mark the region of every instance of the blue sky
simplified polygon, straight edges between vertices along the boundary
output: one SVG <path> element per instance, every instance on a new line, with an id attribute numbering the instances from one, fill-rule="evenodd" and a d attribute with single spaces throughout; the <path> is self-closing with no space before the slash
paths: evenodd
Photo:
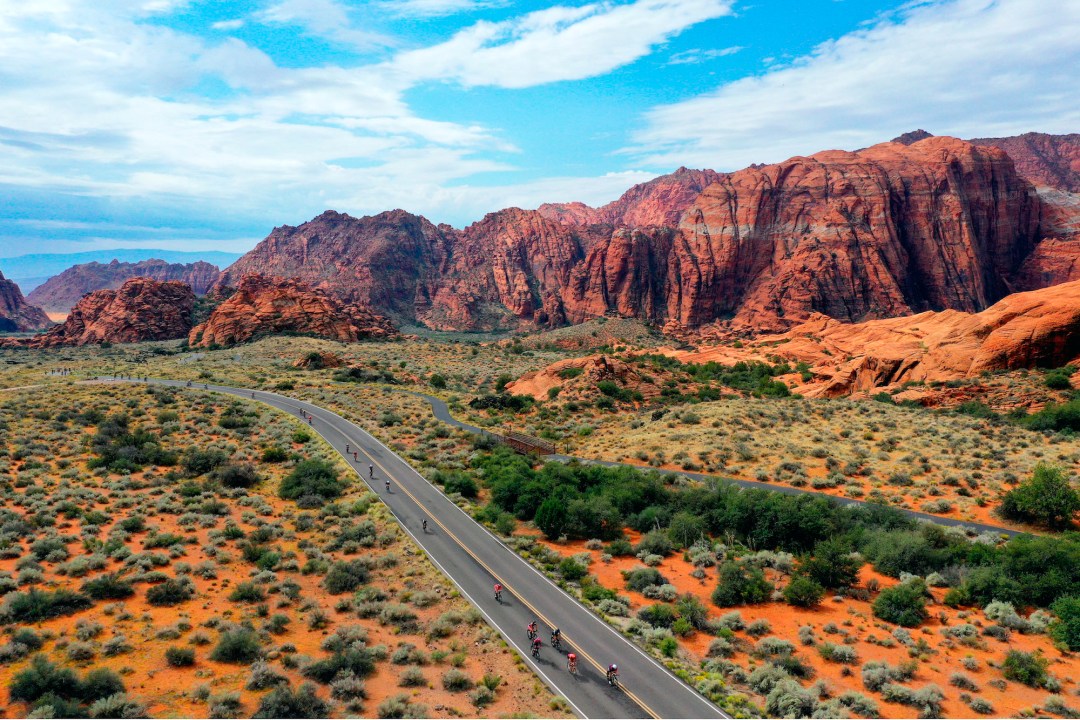
<path id="1" fill-rule="evenodd" d="M 1080 3 L 1013 0 L 626 0 L 510 3 L 500 0 L 33 0 L 0 0 L 0 256 L 117 247 L 246 250 L 278 224 L 299 224 L 329 207 L 358 215 L 399 207 L 460 227 L 502 207 L 573 199 L 601 205 L 634 184 L 682 165 L 727 170 L 832 148 L 857 149 L 915 128 L 966 137 L 1080 130 Z"/>

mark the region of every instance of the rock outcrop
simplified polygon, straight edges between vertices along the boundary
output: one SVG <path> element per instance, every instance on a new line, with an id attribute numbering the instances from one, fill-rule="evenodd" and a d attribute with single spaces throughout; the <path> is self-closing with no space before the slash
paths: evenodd
<path id="1" fill-rule="evenodd" d="M 1034 291 L 1012 294 L 980 313 L 966 313 L 952 310 L 850 324 L 819 315 L 780 336 L 762 339 L 780 341 L 774 351 L 783 357 L 809 363 L 817 377 L 812 384 L 799 390 L 809 396 L 834 396 L 886 387 L 910 381 L 945 381 L 977 376 L 985 371 L 1063 366 L 1080 358 L 1080 281 Z"/>
<path id="2" fill-rule="evenodd" d="M 13 281 L 6 279 L 0 272 L 0 332 L 29 332 L 42 330 L 53 324 L 46 314 L 42 309 L 27 302 L 17 284 Z"/>
<path id="3" fill-rule="evenodd" d="M 230 345 L 244 342 L 263 336 L 284 333 L 310 335 L 345 342 L 353 342 L 366 338 L 385 338 L 396 334 L 396 330 L 387 319 L 357 304 L 347 304 L 332 296 L 297 280 L 270 277 L 254 274 L 241 278 L 232 294 L 214 309 L 206 321 L 191 330 L 188 340 L 192 346 Z"/>
<path id="4" fill-rule="evenodd" d="M 996 147 L 1005 151 L 1013 160 L 1020 175 L 1039 187 L 1048 187 L 1074 193 L 1080 193 L 1080 134 L 1053 135 L 1042 133 L 1031 132 L 1017 136 L 997 138 L 982 138 L 970 140 L 971 144 Z"/>
<path id="5" fill-rule="evenodd" d="M 162 260 L 151 259 L 135 263 L 113 261 L 106 264 L 93 262 L 75 265 L 49 279 L 30 293 L 27 299 L 51 313 L 66 313 L 85 295 L 96 290 L 117 288 L 130 278 L 141 277 L 164 281 L 179 281 L 189 285 L 197 296 L 204 295 L 217 282 L 220 272 L 216 266 L 201 261 L 193 263 L 169 263 Z"/>
<path id="6" fill-rule="evenodd" d="M 119 289 L 95 291 L 83 297 L 71 311 L 64 323 L 43 334 L 18 342 L 24 346 L 38 348 L 108 343 L 124 343 L 182 338 L 186 336 L 192 325 L 192 314 L 195 297 L 190 287 L 178 281 L 161 281 L 145 278 L 128 279 Z"/>
<path id="7" fill-rule="evenodd" d="M 610 381 L 622 390 L 638 394 L 638 399 L 649 400 L 659 396 L 661 389 L 656 377 L 646 377 L 630 364 L 606 355 L 594 355 L 560 361 L 541 369 L 530 372 L 506 386 L 508 392 L 519 395 L 527 395 L 539 400 L 548 399 L 551 388 L 559 388 L 559 399 L 596 395 L 599 382 Z"/>
<path id="8" fill-rule="evenodd" d="M 945 137 L 922 137 L 851 152 L 831 151 L 727 174 L 683 169 L 631 189 L 620 200 L 596 209 L 577 203 L 498 211 L 460 231 L 399 210 L 357 219 L 330 211 L 301 226 L 279 228 L 224 273 L 223 284 L 251 271 L 295 278 L 405 323 L 454 330 L 561 326 L 605 315 L 637 318 L 678 331 L 729 320 L 736 328 L 773 332 L 789 328 L 819 312 L 847 322 L 947 309 L 978 312 L 1037 277 L 1061 277 L 1061 248 L 1045 245 L 1047 259 L 1020 273 L 1025 260 L 1045 235 L 1040 223 L 1061 227 L 1004 151 Z"/>

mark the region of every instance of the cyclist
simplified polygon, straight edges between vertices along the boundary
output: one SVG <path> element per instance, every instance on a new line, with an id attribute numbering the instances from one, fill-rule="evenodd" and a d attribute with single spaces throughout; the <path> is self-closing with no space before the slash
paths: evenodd
<path id="1" fill-rule="evenodd" d="M 350 444 L 347 443 L 346 448 L 346 454 L 348 454 L 351 452 L 351 448 Z"/>
<path id="2" fill-rule="evenodd" d="M 561 632 L 559 628 L 555 628 L 551 633 L 551 644 L 554 649 L 559 649 L 561 644 Z"/>
<path id="3" fill-rule="evenodd" d="M 502 584 L 498 583 L 495 583 L 494 588 L 494 592 L 495 598 L 497 602 L 501 601 Z"/>
<path id="4" fill-rule="evenodd" d="M 575 653 L 572 652 L 567 655 L 567 668 L 569 673 L 576 674 L 577 670 L 577 657 Z"/>
<path id="5" fill-rule="evenodd" d="M 354 458 L 354 462 L 358 462 L 358 452 L 356 451 L 353 452 Z"/>
<path id="6" fill-rule="evenodd" d="M 539 637 L 533 638 L 532 647 L 532 653 L 533 657 L 539 657 L 539 652 L 542 645 L 542 641 Z"/>
<path id="7" fill-rule="evenodd" d="M 618 684 L 618 668 L 617 664 L 612 663 L 614 664 L 610 664 L 607 670 L 607 681 L 613 686 Z"/>
<path id="8" fill-rule="evenodd" d="M 385 487 L 388 493 L 390 490 L 390 481 L 391 480 L 387 479 L 385 481 Z"/>
<path id="9" fill-rule="evenodd" d="M 423 521 L 422 526 L 423 530 L 425 533 L 427 532 L 428 522 L 426 518 Z"/>
<path id="10" fill-rule="evenodd" d="M 373 478 L 373 469 L 374 469 L 372 464 L 369 464 L 369 478 Z"/>
<path id="11" fill-rule="evenodd" d="M 527 627 L 528 636 L 530 640 L 538 637 L 537 629 L 537 624 L 534 619 Z"/>

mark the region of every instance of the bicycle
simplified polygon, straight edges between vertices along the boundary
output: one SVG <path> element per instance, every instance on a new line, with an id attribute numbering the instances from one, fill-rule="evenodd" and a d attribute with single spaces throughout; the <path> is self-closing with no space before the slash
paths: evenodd
<path id="1" fill-rule="evenodd" d="M 496 602 L 501 602 L 502 590 L 497 588 L 494 592 L 494 597 Z"/>
<path id="2" fill-rule="evenodd" d="M 541 647 L 540 643 L 534 643 L 532 649 L 532 656 L 535 658 L 539 658 L 540 651 L 540 647 Z"/>
<path id="3" fill-rule="evenodd" d="M 386 480 L 385 483 L 385 488 L 387 492 L 390 492 L 390 488 L 391 484 L 389 480 Z"/>
<path id="4" fill-rule="evenodd" d="M 530 641 L 534 640 L 537 636 L 537 632 L 534 630 L 530 629 L 527 632 L 529 642 Z"/>
<path id="5" fill-rule="evenodd" d="M 561 650 L 561 640 L 559 636 L 553 635 L 551 639 L 551 645 L 556 651 Z"/>
<path id="6" fill-rule="evenodd" d="M 577 660 L 575 656 L 572 655 L 567 658 L 567 671 L 572 674 L 577 675 Z"/>
<path id="7" fill-rule="evenodd" d="M 608 673 L 607 677 L 607 681 L 610 686 L 614 688 L 619 688 L 620 685 L 618 673 Z"/>

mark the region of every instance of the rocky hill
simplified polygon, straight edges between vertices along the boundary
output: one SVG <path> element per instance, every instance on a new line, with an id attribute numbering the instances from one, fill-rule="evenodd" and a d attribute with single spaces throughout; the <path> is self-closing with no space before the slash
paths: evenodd
<path id="1" fill-rule="evenodd" d="M 1003 150 L 1014 160 L 1018 173 L 1038 187 L 1048 187 L 1073 193 L 1080 193 L 1080 134 L 1051 135 L 1042 133 L 1031 132 L 1017 136 L 997 138 L 986 138 L 972 139 L 971 143 L 982 146 L 993 146 Z"/>
<path id="2" fill-rule="evenodd" d="M 17 284 L 7 279 L 0 272 L 0 332 L 26 332 L 42 330 L 53 324 L 42 309 L 28 303 Z"/>
<path id="3" fill-rule="evenodd" d="M 61 346 L 77 346 L 107 342 L 120 343 L 174 339 L 186 336 L 191 327 L 195 297 L 190 287 L 178 281 L 161 281 L 145 278 L 132 278 L 117 289 L 98 290 L 83 297 L 71 311 L 64 323 L 38 336 L 8 343 L 37 348 Z"/>
<path id="4" fill-rule="evenodd" d="M 129 278 L 144 277 L 162 281 L 176 280 L 189 285 L 196 295 L 204 295 L 217 281 L 220 273 L 217 267 L 206 262 L 182 263 L 169 263 L 163 260 L 151 259 L 138 262 L 121 262 L 114 260 L 108 263 L 93 262 L 75 265 L 49 279 L 29 293 L 28 300 L 53 313 L 67 313 L 84 295 L 97 290 L 118 288 Z"/>
<path id="5" fill-rule="evenodd" d="M 498 211 L 461 231 L 400 210 L 358 219 L 330 211 L 298 227 L 280 227 L 223 274 L 222 284 L 252 272 L 295 278 L 403 322 L 456 330 L 561 326 L 608 314 L 635 318 L 681 330 L 726 320 L 741 328 L 776 331 L 791 327 L 819 312 L 850 322 L 944 309 L 978 312 L 1011 292 L 1070 278 L 1071 244 L 1039 246 L 1044 236 L 1069 241 L 1060 230 L 1080 215 L 1064 201 L 1050 209 L 1004 151 L 945 137 L 921 137 L 851 152 L 829 151 L 727 174 L 683 169 L 633 188 L 612 204 L 596 209 L 577 203 Z"/>
<path id="6" fill-rule="evenodd" d="M 247 341 L 266 335 L 285 333 L 311 335 L 350 343 L 367 338 L 384 338 L 397 334 L 389 320 L 355 304 L 347 304 L 300 281 L 252 274 L 240 279 L 234 292 L 214 309 L 206 321 L 191 330 L 188 340 L 192 346 L 230 345 Z"/>

